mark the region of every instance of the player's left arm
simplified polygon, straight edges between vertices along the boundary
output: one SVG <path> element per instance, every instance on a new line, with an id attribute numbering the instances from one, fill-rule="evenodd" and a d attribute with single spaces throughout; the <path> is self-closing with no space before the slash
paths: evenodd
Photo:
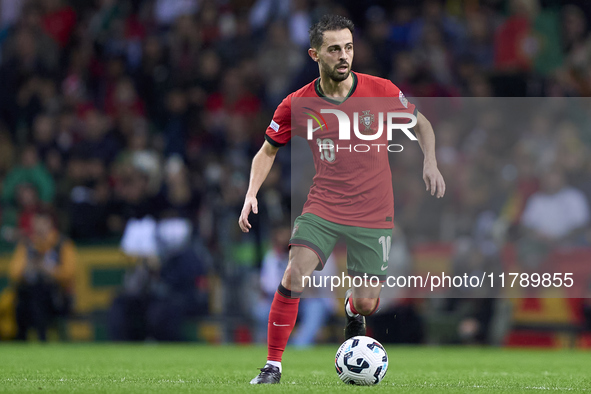
<path id="1" fill-rule="evenodd" d="M 431 195 L 435 195 L 439 198 L 443 197 L 445 193 L 445 182 L 438 168 L 435 152 L 435 137 L 432 125 L 424 115 L 417 111 L 417 123 L 414 129 L 416 135 L 420 146 L 423 152 L 424 156 L 423 179 L 426 186 L 426 190 L 431 192 Z"/>

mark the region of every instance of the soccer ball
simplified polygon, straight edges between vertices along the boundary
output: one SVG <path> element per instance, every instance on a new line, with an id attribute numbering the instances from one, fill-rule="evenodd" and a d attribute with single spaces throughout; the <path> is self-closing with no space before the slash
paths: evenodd
<path id="1" fill-rule="evenodd" d="M 373 338 L 365 336 L 357 336 L 349 339 L 340 346 L 335 357 L 335 366 L 338 376 L 344 383 L 358 385 L 373 385 L 379 383 L 385 375 L 388 367 L 388 356 L 383 346 Z"/>

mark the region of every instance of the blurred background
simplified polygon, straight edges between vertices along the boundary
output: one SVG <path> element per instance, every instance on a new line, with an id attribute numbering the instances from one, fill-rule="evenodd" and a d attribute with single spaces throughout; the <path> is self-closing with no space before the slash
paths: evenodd
<path id="1" fill-rule="evenodd" d="M 260 214 L 251 218 L 255 230 L 243 235 L 237 224 L 247 186 L 251 159 L 261 145 L 274 109 L 286 95 L 318 77 L 318 66 L 307 57 L 308 27 L 328 12 L 348 16 L 356 25 L 353 70 L 390 79 L 410 97 L 585 97 L 591 95 L 591 7 L 586 0 L 425 0 L 421 1 L 231 0 L 0 0 L 0 340 L 139 341 L 264 342 L 268 307 L 287 261 L 287 244 L 290 234 L 290 148 L 282 149 L 258 197 Z M 420 152 L 393 160 L 396 227 L 391 256 L 394 265 L 407 268 L 437 262 L 464 272 L 492 261 L 531 270 L 546 263 L 591 263 L 589 208 L 591 196 L 591 105 L 576 120 L 558 123 L 543 111 L 518 130 L 500 127 L 499 114 L 488 112 L 472 124 L 437 124 L 438 160 L 449 187 L 443 200 L 428 198 L 421 177 Z M 558 290 L 543 297 L 432 299 L 385 297 L 381 313 L 371 318 L 372 335 L 383 342 L 437 344 L 456 343 L 516 346 L 591 347 L 591 309 L 587 298 L 569 298 Z M 340 300 L 319 297 L 304 300 L 292 343 L 297 346 L 342 340 L 343 313 Z M 336 264 L 345 257 L 341 246 L 332 257 Z"/>

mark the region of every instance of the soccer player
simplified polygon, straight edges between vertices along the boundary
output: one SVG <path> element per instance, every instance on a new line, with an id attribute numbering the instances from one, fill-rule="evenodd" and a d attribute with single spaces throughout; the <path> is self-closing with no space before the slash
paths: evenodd
<path id="1" fill-rule="evenodd" d="M 359 153 L 351 149 L 334 150 L 334 145 L 322 143 L 338 141 L 338 127 L 320 127 L 308 141 L 313 153 L 316 173 L 301 216 L 296 219 L 290 243 L 289 262 L 272 303 L 268 323 L 268 360 L 259 375 L 252 379 L 251 384 L 279 383 L 281 376 L 281 358 L 297 318 L 299 299 L 304 289 L 303 276 L 309 276 L 317 268 L 322 268 L 339 238 L 344 238 L 347 246 L 347 266 L 349 277 L 369 275 L 384 279 L 384 272 L 387 267 L 387 243 L 392 235 L 394 207 L 391 172 L 386 148 L 374 149 L 370 152 Z M 271 168 L 278 149 L 289 141 L 293 133 L 302 132 L 292 128 L 292 111 L 298 112 L 293 104 L 300 98 L 316 98 L 332 108 L 343 108 L 349 98 L 385 98 L 381 102 L 397 103 L 397 107 L 390 110 L 416 115 L 417 121 L 414 131 L 424 155 L 423 177 L 428 191 L 440 198 L 445 194 L 445 183 L 438 169 L 435 154 L 435 139 L 431 123 L 409 103 L 399 89 L 391 81 L 350 71 L 353 58 L 353 22 L 341 16 L 326 15 L 309 30 L 311 48 L 307 52 L 319 67 L 320 78 L 291 94 L 279 105 L 267 130 L 263 146 L 253 159 L 249 185 L 239 222 L 241 230 L 247 233 L 251 227 L 248 218 L 250 213 L 258 213 L 257 193 Z M 347 290 L 345 301 L 346 321 L 345 338 L 365 334 L 365 317 L 375 312 L 378 307 L 381 286 L 374 287 L 365 285 Z M 366 125 L 373 123 L 373 117 L 369 117 Z M 387 142 L 384 135 L 379 142 Z"/>

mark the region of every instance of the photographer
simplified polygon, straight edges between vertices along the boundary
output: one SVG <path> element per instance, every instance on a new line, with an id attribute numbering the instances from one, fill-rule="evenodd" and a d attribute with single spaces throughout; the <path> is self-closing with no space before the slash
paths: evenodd
<path id="1" fill-rule="evenodd" d="M 189 221 L 181 217 L 166 218 L 158 222 L 149 216 L 142 219 L 131 219 L 127 224 L 122 243 L 122 250 L 129 256 L 137 259 L 137 263 L 125 276 L 123 287 L 114 300 L 109 313 L 108 327 L 110 338 L 115 341 L 142 341 L 146 340 L 169 341 L 178 341 L 185 340 L 182 329 L 188 318 L 207 313 L 208 302 L 204 284 L 207 273 L 206 260 L 206 252 L 198 246 L 200 242 L 193 238 L 193 227 Z"/>
<path id="2" fill-rule="evenodd" d="M 71 293 L 75 273 L 76 255 L 74 244 L 69 240 L 62 236 L 55 227 L 53 215 L 50 210 L 42 209 L 33 214 L 32 227 L 32 234 L 17 245 L 10 266 L 10 276 L 16 288 L 16 318 L 18 329 L 17 340 L 26 340 L 29 328 L 34 328 L 37 332 L 39 340 L 46 341 L 46 330 L 55 317 L 67 315 L 71 308 Z"/>

